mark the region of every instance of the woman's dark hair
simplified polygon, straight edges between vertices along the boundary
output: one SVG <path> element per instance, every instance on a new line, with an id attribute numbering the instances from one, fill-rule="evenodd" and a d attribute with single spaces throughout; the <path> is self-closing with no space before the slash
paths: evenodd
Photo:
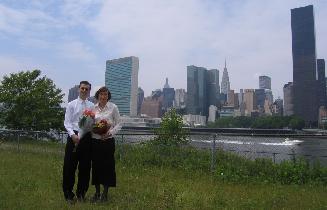
<path id="1" fill-rule="evenodd" d="M 111 98 L 111 94 L 108 88 L 104 86 L 102 87 L 98 90 L 96 91 L 95 96 L 96 99 L 99 100 L 99 94 L 103 92 L 107 92 L 108 94 L 108 102 Z"/>
<path id="2" fill-rule="evenodd" d="M 87 81 L 80 81 L 79 87 L 82 85 L 80 84 L 89 85 L 90 89 L 91 89 L 91 84 Z"/>

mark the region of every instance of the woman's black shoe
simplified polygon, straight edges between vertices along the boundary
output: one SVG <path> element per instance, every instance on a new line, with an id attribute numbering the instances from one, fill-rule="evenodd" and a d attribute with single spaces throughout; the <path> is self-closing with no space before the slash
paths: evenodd
<path id="1" fill-rule="evenodd" d="M 91 199 L 91 203 L 95 203 L 99 201 L 100 201 L 100 194 L 99 193 L 95 193 L 93 197 Z"/>
<path id="2" fill-rule="evenodd" d="M 108 198 L 107 194 L 102 194 L 100 199 L 102 203 L 103 202 L 107 202 L 108 200 Z"/>

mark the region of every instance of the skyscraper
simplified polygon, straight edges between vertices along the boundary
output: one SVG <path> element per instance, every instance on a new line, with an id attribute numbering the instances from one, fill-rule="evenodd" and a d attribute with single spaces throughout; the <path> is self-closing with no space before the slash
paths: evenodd
<path id="1" fill-rule="evenodd" d="M 265 89 L 255 89 L 256 105 L 255 109 L 256 108 L 259 108 L 259 106 L 262 110 L 264 107 L 265 100 L 266 98 Z"/>
<path id="2" fill-rule="evenodd" d="M 217 106 L 219 102 L 219 71 L 216 69 L 207 70 L 207 69 L 203 67 L 199 67 L 192 65 L 187 67 L 187 114 L 200 115 L 208 117 L 209 107 L 211 105 Z"/>
<path id="3" fill-rule="evenodd" d="M 262 75 L 264 76 L 259 76 L 259 89 L 271 89 L 271 78 L 267 76 Z"/>
<path id="4" fill-rule="evenodd" d="M 327 106 L 327 101 L 326 88 L 325 71 L 325 60 L 323 59 L 317 59 L 317 63 L 318 77 L 318 85 L 317 89 L 318 97 L 318 107 L 323 106 Z"/>
<path id="5" fill-rule="evenodd" d="M 79 94 L 79 85 L 75 85 L 75 86 L 69 89 L 68 99 L 68 103 L 69 102 L 78 98 Z"/>
<path id="6" fill-rule="evenodd" d="M 242 117 L 243 116 L 245 115 L 245 107 L 246 109 L 245 105 L 246 107 L 244 100 L 244 90 L 242 89 L 240 89 L 240 92 L 238 96 L 239 106 L 240 112 Z"/>
<path id="7" fill-rule="evenodd" d="M 273 104 L 273 108 L 272 106 L 273 111 L 273 115 L 278 116 L 283 116 L 283 100 L 279 98 L 278 99 L 277 98 Z"/>
<path id="8" fill-rule="evenodd" d="M 164 111 L 166 111 L 173 106 L 174 96 L 175 98 L 175 92 L 174 88 L 171 88 L 168 83 L 168 78 L 166 78 L 166 82 L 163 89 L 163 105 Z"/>
<path id="9" fill-rule="evenodd" d="M 256 110 L 256 100 L 255 93 L 254 89 L 244 89 L 244 97 L 245 109 L 245 113 L 247 116 L 251 116 L 251 112 L 254 112 L 252 111 Z"/>
<path id="10" fill-rule="evenodd" d="M 303 118 L 307 124 L 311 124 L 317 122 L 318 118 L 318 114 L 317 93 L 316 89 L 317 85 L 316 60 L 316 48 L 313 5 L 309 5 L 309 6 L 291 9 L 291 18 L 292 40 L 293 71 L 293 79 L 294 101 L 294 114 Z"/>
<path id="11" fill-rule="evenodd" d="M 154 96 L 145 97 L 141 107 L 141 113 L 150 117 L 159 118 L 162 116 L 162 106 L 163 96 L 156 97 L 159 95 L 152 95 Z"/>
<path id="12" fill-rule="evenodd" d="M 230 85 L 228 73 L 226 65 L 226 59 L 225 61 L 225 65 L 222 78 L 221 87 L 221 93 L 225 94 L 226 95 L 227 95 L 230 89 Z"/>
<path id="13" fill-rule="evenodd" d="M 176 89 L 175 92 L 175 98 L 174 103 L 175 101 L 174 106 L 178 109 L 185 108 L 186 106 L 186 91 L 183 89 Z"/>
<path id="14" fill-rule="evenodd" d="M 138 87 L 138 91 L 137 104 L 137 115 L 140 115 L 141 113 L 141 108 L 144 98 L 144 92 L 142 88 L 140 87 Z"/>
<path id="15" fill-rule="evenodd" d="M 239 93 L 234 93 L 234 107 L 235 109 L 239 109 Z"/>
<path id="16" fill-rule="evenodd" d="M 285 84 L 283 88 L 284 98 L 284 116 L 289 116 L 294 114 L 294 112 L 293 107 L 294 107 L 293 103 L 294 97 L 293 88 L 293 84 L 292 82 L 288 82 L 288 84 Z"/>
<path id="17" fill-rule="evenodd" d="M 265 89 L 265 99 L 267 99 L 270 104 L 273 104 L 274 100 L 273 99 L 273 94 L 271 90 L 267 89 Z"/>
<path id="18" fill-rule="evenodd" d="M 235 107 L 235 95 L 234 90 L 229 90 L 227 96 L 227 106 L 230 106 Z"/>
<path id="19" fill-rule="evenodd" d="M 219 71 L 216 69 L 212 69 L 207 71 L 208 77 L 207 77 L 208 95 L 208 103 L 209 107 L 211 105 L 217 106 L 217 105 L 219 102 L 220 87 L 219 84 Z"/>
<path id="20" fill-rule="evenodd" d="M 133 116 L 137 116 L 137 102 L 138 80 L 139 58 L 132 56 L 131 57 L 119 58 L 120 59 L 109 60 L 106 62 L 105 85 L 111 92 L 112 97 L 111 101 L 117 105 L 119 109 L 121 115 Z"/>
<path id="21" fill-rule="evenodd" d="M 202 67 L 198 67 L 193 65 L 189 66 L 187 66 L 187 113 L 190 114 L 197 115 L 208 116 L 208 102 L 207 97 L 208 93 L 207 88 L 207 69 Z"/>

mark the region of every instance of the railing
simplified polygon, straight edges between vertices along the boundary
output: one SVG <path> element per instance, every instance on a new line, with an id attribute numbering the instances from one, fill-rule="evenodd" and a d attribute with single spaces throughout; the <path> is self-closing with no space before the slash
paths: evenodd
<path id="1" fill-rule="evenodd" d="M 194 132 L 190 132 L 188 137 L 192 146 L 202 149 L 208 149 L 211 153 L 211 160 L 210 164 L 211 170 L 214 170 L 216 165 L 215 158 L 220 149 L 226 151 L 232 152 L 250 159 L 254 159 L 259 157 L 271 159 L 274 163 L 282 162 L 281 161 L 286 159 L 290 160 L 294 160 L 297 158 L 302 157 L 311 162 L 317 159 L 323 165 L 327 165 L 327 150 L 322 152 L 323 155 L 298 153 L 294 150 L 289 148 L 285 149 L 282 148 L 278 151 L 272 151 L 258 150 L 255 148 L 256 144 L 249 145 L 247 149 L 242 149 L 242 144 L 234 146 L 234 149 L 227 146 L 229 140 L 224 140 L 225 137 L 236 138 L 235 136 L 242 138 L 253 138 L 246 135 L 238 134 L 214 133 Z M 64 145 L 67 138 L 67 132 L 54 132 L 56 131 L 48 132 L 32 131 L 12 130 L 0 129 L 0 149 L 5 140 L 9 138 L 11 142 L 16 144 L 16 147 L 20 152 L 21 148 L 21 140 L 25 138 L 34 139 L 40 141 L 54 141 Z M 117 144 L 136 144 L 147 141 L 156 137 L 153 131 L 143 131 L 123 130 L 116 135 L 116 140 Z M 265 136 L 259 135 L 250 135 L 254 138 L 259 138 Z M 273 136 L 276 137 L 285 137 L 285 135 Z"/>

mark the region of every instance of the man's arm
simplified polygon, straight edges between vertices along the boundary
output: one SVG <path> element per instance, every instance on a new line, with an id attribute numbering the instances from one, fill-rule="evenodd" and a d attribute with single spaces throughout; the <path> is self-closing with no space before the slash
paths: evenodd
<path id="1" fill-rule="evenodd" d="M 71 136 L 75 134 L 73 130 L 73 126 L 71 122 L 71 118 L 73 113 L 72 107 L 73 108 L 71 104 L 68 104 L 67 108 L 66 109 L 64 122 L 64 126 L 67 131 L 69 136 Z"/>
<path id="2" fill-rule="evenodd" d="M 73 124 L 72 126 L 71 120 L 73 112 L 73 108 L 72 104 L 69 103 L 66 109 L 65 115 L 64 126 L 65 127 L 67 131 L 69 136 L 71 137 L 74 142 L 74 143 L 78 143 L 79 142 L 79 138 L 75 133 L 73 129 Z"/>

